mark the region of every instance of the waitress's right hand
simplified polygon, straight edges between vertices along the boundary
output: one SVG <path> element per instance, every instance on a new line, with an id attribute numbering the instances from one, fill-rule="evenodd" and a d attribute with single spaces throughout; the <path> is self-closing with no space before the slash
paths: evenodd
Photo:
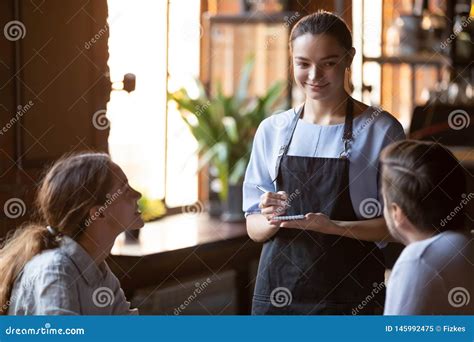
<path id="1" fill-rule="evenodd" d="M 288 204 L 287 202 L 288 198 L 286 192 L 282 191 L 275 192 L 267 192 L 263 194 L 260 198 L 259 208 L 261 209 L 261 214 L 265 216 L 265 217 L 269 222 L 272 221 L 273 217 L 285 215 Z M 276 225 L 277 226 L 281 225 L 279 221 Z"/>

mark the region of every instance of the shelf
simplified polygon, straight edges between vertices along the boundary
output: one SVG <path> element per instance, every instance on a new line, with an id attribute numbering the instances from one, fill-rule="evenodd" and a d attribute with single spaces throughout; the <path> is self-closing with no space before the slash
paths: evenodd
<path id="1" fill-rule="evenodd" d="M 206 17 L 213 23 L 237 24 L 260 23 L 270 24 L 275 23 L 288 23 L 288 26 L 292 26 L 300 18 L 300 14 L 297 12 L 288 11 L 284 12 L 271 13 L 253 12 L 249 12 L 241 13 L 234 15 L 212 15 L 206 14 Z"/>
<path id="2" fill-rule="evenodd" d="M 451 63 L 449 58 L 440 54 L 416 54 L 405 56 L 389 56 L 375 57 L 371 57 L 363 56 L 363 62 L 375 62 L 381 64 L 400 64 L 423 65 L 449 66 Z"/>

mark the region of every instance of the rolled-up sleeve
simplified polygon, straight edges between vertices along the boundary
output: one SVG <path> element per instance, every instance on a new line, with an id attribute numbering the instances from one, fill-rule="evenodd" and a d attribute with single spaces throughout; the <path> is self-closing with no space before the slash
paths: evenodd
<path id="1" fill-rule="evenodd" d="M 261 123 L 257 130 L 254 138 L 250 160 L 247 168 L 243 185 L 243 211 L 248 215 L 261 212 L 258 206 L 262 192 L 256 188 L 256 184 L 269 191 L 275 191 L 275 187 L 270 175 L 267 162 L 267 147 L 265 144 L 265 139 L 264 122 Z"/>
<path id="2" fill-rule="evenodd" d="M 123 289 L 121 288 L 119 280 L 113 275 L 111 271 L 109 271 L 110 287 L 114 289 L 114 301 L 112 307 L 112 315 L 139 315 L 138 309 L 131 309 L 131 304 L 127 300 L 124 293 Z"/>

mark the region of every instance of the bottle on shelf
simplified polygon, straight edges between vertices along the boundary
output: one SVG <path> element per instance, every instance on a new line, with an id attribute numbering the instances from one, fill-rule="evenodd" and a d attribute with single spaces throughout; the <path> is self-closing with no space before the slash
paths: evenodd
<path id="1" fill-rule="evenodd" d="M 422 6 L 420 15 L 422 19 L 421 20 L 421 26 L 422 50 L 429 53 L 436 52 L 440 53 L 443 52 L 443 47 L 442 43 L 443 35 L 447 27 L 446 18 L 441 10 L 437 6 L 432 10 L 430 9 L 428 0 L 424 0 Z M 420 8 L 416 11 L 420 12 Z"/>
<path id="2" fill-rule="evenodd" d="M 462 0 L 457 3 L 455 7 L 455 13 L 452 36 L 453 38 L 453 51 L 452 56 L 454 65 L 466 65 L 474 60 L 474 51 L 473 47 L 474 31 L 473 17 L 471 15 L 470 17 L 471 7 L 470 1 Z"/>

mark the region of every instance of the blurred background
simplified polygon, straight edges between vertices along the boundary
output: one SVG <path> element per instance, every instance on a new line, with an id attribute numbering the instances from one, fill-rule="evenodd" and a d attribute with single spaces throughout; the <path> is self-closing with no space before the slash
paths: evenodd
<path id="1" fill-rule="evenodd" d="M 467 0 L 352 0 L 134 0 L 3 0 L 0 5 L 0 22 L 3 32 L 0 42 L 0 205 L 3 210 L 0 219 L 0 238 L 34 215 L 33 196 L 44 169 L 65 152 L 91 150 L 107 151 L 128 175 L 131 184 L 143 193 L 140 205 L 147 224 L 139 233 L 121 234 L 113 247 L 109 265 L 118 276 L 127 295 L 143 314 L 248 314 L 261 245 L 248 240 L 241 210 L 241 186 L 256 127 L 264 118 L 302 102 L 304 98 L 292 81 L 288 41 L 291 28 L 302 17 L 319 9 L 331 10 L 343 17 L 353 32 L 353 44 L 357 51 L 348 85 L 353 97 L 373 106 L 380 106 L 397 117 L 410 137 L 438 141 L 448 145 L 463 163 L 472 190 L 474 162 L 473 85 L 473 4 Z M 398 255 L 396 251 L 386 251 L 388 270 Z M 474 217 L 470 203 L 469 220 Z"/>

